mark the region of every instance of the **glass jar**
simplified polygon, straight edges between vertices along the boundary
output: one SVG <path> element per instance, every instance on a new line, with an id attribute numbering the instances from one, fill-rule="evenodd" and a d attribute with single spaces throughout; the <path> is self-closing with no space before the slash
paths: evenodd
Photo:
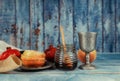
<path id="1" fill-rule="evenodd" d="M 58 45 L 57 47 L 57 51 L 55 55 L 55 64 L 56 68 L 66 70 L 72 70 L 76 68 L 77 66 L 77 56 L 76 51 L 73 45 L 71 44 L 67 44 L 66 47 L 67 49 L 65 53 L 63 46 L 64 45 Z"/>

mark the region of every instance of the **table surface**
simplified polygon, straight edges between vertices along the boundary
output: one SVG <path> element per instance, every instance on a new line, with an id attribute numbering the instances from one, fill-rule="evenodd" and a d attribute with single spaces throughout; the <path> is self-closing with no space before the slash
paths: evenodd
<path id="1" fill-rule="evenodd" d="M 114 54 L 116 53 L 103 53 L 105 54 L 101 53 L 98 53 L 97 58 L 92 64 L 93 64 L 97 67 L 96 68 L 95 70 L 80 70 L 78 67 L 83 63 L 79 62 L 78 61 L 78 65 L 77 68 L 75 70 L 69 71 L 64 71 L 56 69 L 50 69 L 34 72 L 22 72 L 12 71 L 8 73 L 2 74 L 0 74 L 0 81 L 120 81 L 120 54 L 118 53 Z"/>

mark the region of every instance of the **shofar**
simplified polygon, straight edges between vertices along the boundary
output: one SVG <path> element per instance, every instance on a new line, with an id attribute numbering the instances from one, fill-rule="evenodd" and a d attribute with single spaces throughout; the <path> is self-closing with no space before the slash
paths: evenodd
<path id="1" fill-rule="evenodd" d="M 0 41 L 0 54 L 6 50 L 6 47 L 10 47 L 18 50 L 22 50 L 18 48 L 5 42 L 1 40 Z"/>
<path id="2" fill-rule="evenodd" d="M 14 55 L 10 55 L 8 58 L 2 61 L 0 61 L 0 73 L 5 72 L 11 71 L 21 66 L 22 64 L 21 60 L 16 56 Z"/>

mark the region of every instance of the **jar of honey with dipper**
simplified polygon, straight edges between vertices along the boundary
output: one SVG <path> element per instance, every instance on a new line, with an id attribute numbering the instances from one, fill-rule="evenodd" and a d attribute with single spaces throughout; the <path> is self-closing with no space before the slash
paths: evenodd
<path id="1" fill-rule="evenodd" d="M 57 47 L 57 51 L 55 57 L 55 62 L 56 68 L 66 70 L 72 70 L 76 68 L 77 66 L 77 57 L 75 49 L 73 45 L 71 44 L 66 44 L 66 52 L 64 52 L 64 46 L 62 45 L 58 45 Z"/>
<path id="2" fill-rule="evenodd" d="M 62 44 L 57 46 L 57 51 L 55 55 L 55 62 L 56 68 L 67 70 L 72 70 L 76 68 L 77 64 L 77 57 L 75 49 L 73 45 L 71 44 L 65 44 L 64 35 L 63 28 L 64 27 L 60 26 L 60 31 L 62 40 Z"/>

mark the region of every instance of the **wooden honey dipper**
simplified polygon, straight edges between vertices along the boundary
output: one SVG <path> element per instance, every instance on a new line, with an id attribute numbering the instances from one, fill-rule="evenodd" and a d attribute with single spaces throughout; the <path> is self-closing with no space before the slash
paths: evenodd
<path id="1" fill-rule="evenodd" d="M 61 26 L 60 25 L 60 30 L 61 34 L 63 47 L 64 53 L 64 62 L 66 66 L 72 68 L 73 66 L 73 64 L 71 60 L 69 55 L 68 55 L 66 51 L 67 51 L 67 50 L 64 37 L 63 27 Z"/>

